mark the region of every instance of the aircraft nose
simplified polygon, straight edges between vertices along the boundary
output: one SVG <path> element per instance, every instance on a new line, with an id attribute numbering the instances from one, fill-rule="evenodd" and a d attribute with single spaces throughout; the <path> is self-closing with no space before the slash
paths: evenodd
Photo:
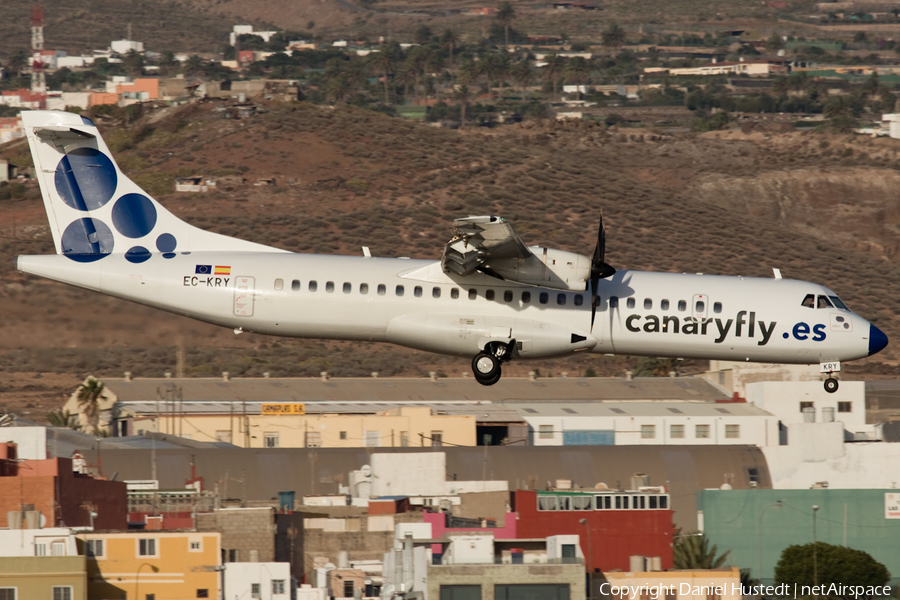
<path id="1" fill-rule="evenodd" d="M 887 336 L 878 328 L 874 325 L 870 324 L 869 341 L 868 352 L 870 356 L 879 352 L 887 346 L 888 342 Z"/>

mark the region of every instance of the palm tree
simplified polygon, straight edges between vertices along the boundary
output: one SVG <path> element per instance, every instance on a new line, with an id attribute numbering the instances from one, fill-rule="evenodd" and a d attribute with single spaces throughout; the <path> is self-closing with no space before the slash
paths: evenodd
<path id="1" fill-rule="evenodd" d="M 460 105 L 461 111 L 461 124 L 460 128 L 465 128 L 466 124 L 466 111 L 474 96 L 469 88 L 466 84 L 462 84 L 452 93 L 452 98 L 456 103 Z"/>
<path id="2" fill-rule="evenodd" d="M 389 43 L 378 52 L 371 55 L 370 63 L 375 71 L 381 74 L 384 84 L 385 104 L 390 105 L 389 92 L 389 80 L 394 71 L 399 60 L 399 45 L 395 43 Z"/>
<path id="3" fill-rule="evenodd" d="M 545 58 L 545 64 L 542 69 L 543 76 L 552 82 L 553 88 L 553 102 L 557 102 L 557 97 L 558 81 L 565 67 L 565 59 L 557 54 L 553 54 Z"/>
<path id="4" fill-rule="evenodd" d="M 46 414 L 46 417 L 51 426 L 58 427 L 65 427 L 67 428 L 72 426 L 70 413 L 67 411 L 59 408 L 51 411 Z"/>
<path id="5" fill-rule="evenodd" d="M 329 79 L 326 85 L 326 94 L 338 103 L 343 101 L 352 93 L 352 87 L 346 75 L 342 73 Z"/>
<path id="6" fill-rule="evenodd" d="M 76 399 L 79 407 L 87 422 L 85 426 L 86 433 L 97 435 L 99 427 L 100 401 L 106 386 L 91 375 L 79 387 L 76 392 Z"/>
<path id="7" fill-rule="evenodd" d="M 580 87 L 588 81 L 591 69 L 589 63 L 583 57 L 577 56 L 570 59 L 567 63 L 562 74 L 565 81 L 570 84 L 574 84 L 579 87 L 578 98 L 581 99 L 581 94 Z"/>
<path id="8" fill-rule="evenodd" d="M 139 77 L 143 72 L 144 62 L 144 56 L 132 48 L 123 56 L 122 60 L 123 66 L 132 78 Z"/>
<path id="9" fill-rule="evenodd" d="M 406 104 L 408 97 L 408 91 L 411 84 L 413 87 L 413 104 L 417 98 L 417 86 L 419 74 L 418 68 L 413 58 L 409 57 L 397 70 L 396 75 L 396 82 L 404 86 L 403 99 Z"/>
<path id="10" fill-rule="evenodd" d="M 626 40 L 626 35 L 624 30 L 615 23 L 613 21 L 602 34 L 601 38 L 603 47 L 612 48 L 615 56 L 616 51 L 619 47 L 623 46 Z"/>
<path id="11" fill-rule="evenodd" d="M 461 64 L 457 70 L 457 80 L 459 83 L 466 84 L 472 83 L 480 75 L 480 65 L 472 60 L 467 60 Z"/>
<path id="12" fill-rule="evenodd" d="M 161 74 L 165 76 L 172 76 L 177 68 L 179 63 L 175 58 L 173 51 L 164 51 L 161 55 L 158 61 L 158 64 Z"/>
<path id="13" fill-rule="evenodd" d="M 702 533 L 694 532 L 689 534 L 676 534 L 673 546 L 674 568 L 691 570 L 702 569 L 713 569 L 722 567 L 731 551 L 727 551 L 717 557 L 718 549 L 715 544 L 710 549 L 708 541 Z"/>
<path id="14" fill-rule="evenodd" d="M 491 92 L 491 82 L 496 81 L 500 89 L 498 94 L 502 100 L 502 88 L 503 84 L 508 77 L 510 67 L 508 54 L 504 53 L 493 53 L 484 58 L 483 71 L 487 75 L 489 87 L 488 91 Z"/>
<path id="15" fill-rule="evenodd" d="M 526 59 L 514 65 L 511 70 L 510 74 L 514 82 L 520 86 L 523 96 L 523 100 L 527 102 L 527 86 L 531 85 L 534 81 L 536 76 L 535 72 Z"/>
<path id="16" fill-rule="evenodd" d="M 204 62 L 202 58 L 196 55 L 191 55 L 185 62 L 184 67 L 187 74 L 192 76 L 196 76 L 202 73 L 204 69 Z"/>
<path id="17" fill-rule="evenodd" d="M 449 56 L 449 63 L 451 71 L 453 70 L 453 57 L 455 48 L 459 45 L 459 37 L 453 30 L 448 28 L 442 33 L 441 42 L 442 46 L 448 48 Z"/>
<path id="18" fill-rule="evenodd" d="M 509 28 L 516 15 L 514 10 L 509 1 L 503 1 L 500 5 L 495 16 L 497 22 L 504 27 L 505 37 L 505 45 L 507 49 L 509 46 Z"/>

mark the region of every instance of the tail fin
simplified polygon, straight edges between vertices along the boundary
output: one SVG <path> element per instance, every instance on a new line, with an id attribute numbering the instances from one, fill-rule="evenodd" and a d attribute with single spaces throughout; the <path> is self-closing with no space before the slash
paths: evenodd
<path id="1" fill-rule="evenodd" d="M 157 253 L 170 258 L 175 252 L 204 251 L 252 251 L 281 252 L 274 248 L 201 230 L 180 220 L 147 194 L 120 171 L 94 123 L 89 119 L 72 113 L 55 111 L 22 111 L 22 117 L 57 252 L 79 262 L 92 262 L 113 254 L 124 254 L 126 259 L 134 263 L 144 262 Z"/>

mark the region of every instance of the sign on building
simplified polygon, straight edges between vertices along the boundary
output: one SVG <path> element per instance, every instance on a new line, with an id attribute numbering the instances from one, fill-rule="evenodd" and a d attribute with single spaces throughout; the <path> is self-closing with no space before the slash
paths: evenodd
<path id="1" fill-rule="evenodd" d="M 885 519 L 900 519 L 900 493 L 885 493 Z"/>
<path id="2" fill-rule="evenodd" d="M 263 415 L 305 415 L 305 404 L 301 403 L 281 403 L 273 404 L 262 404 L 261 413 Z M 898 518 L 900 518 L 900 513 L 898 513 Z"/>

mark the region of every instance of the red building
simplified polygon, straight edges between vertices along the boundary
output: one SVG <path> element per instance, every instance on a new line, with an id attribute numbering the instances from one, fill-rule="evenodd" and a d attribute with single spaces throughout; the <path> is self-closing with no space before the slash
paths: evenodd
<path id="1" fill-rule="evenodd" d="M 126 513 L 126 483 L 109 481 L 73 471 L 72 460 L 63 458 L 40 460 L 17 460 L 16 444 L 0 444 L 0 527 L 8 527 L 8 512 L 37 511 L 45 518 L 45 527 L 86 527 L 91 525 L 91 511 L 96 512 L 92 525 L 97 530 L 123 530 L 127 528 Z"/>
<path id="2" fill-rule="evenodd" d="M 659 557 L 662 569 L 671 569 L 673 565 L 672 543 L 674 534 L 673 517 L 669 496 L 661 490 L 656 492 L 608 491 L 539 491 L 519 490 L 513 493 L 513 509 L 518 515 L 517 538 L 541 538 L 561 534 L 578 534 L 589 567 L 595 570 L 607 571 L 616 569 L 630 571 L 630 556 Z"/>

